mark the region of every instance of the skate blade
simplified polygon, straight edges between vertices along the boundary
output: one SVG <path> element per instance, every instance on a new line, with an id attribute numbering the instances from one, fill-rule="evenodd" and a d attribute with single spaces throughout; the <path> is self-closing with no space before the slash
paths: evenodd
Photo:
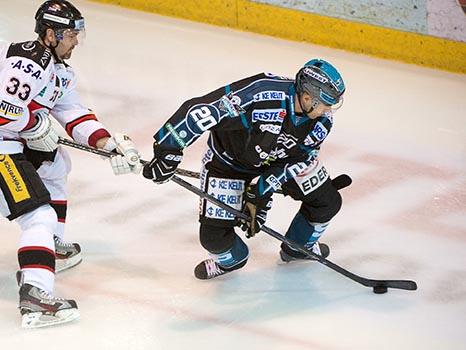
<path id="1" fill-rule="evenodd" d="M 289 255 L 282 250 L 279 252 L 280 257 L 278 260 L 278 265 L 286 265 L 290 263 L 296 264 L 313 262 L 317 261 L 318 260 L 310 257 L 308 258 L 296 258 L 292 256 Z"/>
<path id="2" fill-rule="evenodd" d="M 78 254 L 68 259 L 56 259 L 55 273 L 58 273 L 71 268 L 81 263 L 82 262 L 82 258 L 81 254 Z"/>
<path id="3" fill-rule="evenodd" d="M 68 309 L 64 310 L 61 310 L 52 315 L 39 312 L 33 312 L 22 315 L 22 328 L 28 329 L 45 327 L 58 325 L 65 323 L 70 322 L 76 319 L 80 316 L 78 309 Z"/>

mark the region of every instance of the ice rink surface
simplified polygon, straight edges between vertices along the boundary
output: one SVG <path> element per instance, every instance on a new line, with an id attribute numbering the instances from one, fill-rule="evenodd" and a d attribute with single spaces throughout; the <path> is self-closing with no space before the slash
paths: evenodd
<path id="1" fill-rule="evenodd" d="M 279 242 L 265 233 L 247 241 L 252 254 L 246 268 L 212 281 L 197 281 L 193 276 L 193 267 L 207 256 L 198 242 L 197 197 L 174 183 L 156 186 L 137 175 L 114 177 L 108 163 L 97 156 L 70 149 L 74 168 L 69 177 L 69 208 L 66 239 L 80 242 L 85 260 L 75 269 L 56 275 L 56 295 L 77 299 L 82 319 L 59 327 L 28 331 L 20 329 L 16 284 L 18 227 L 5 219 L 0 221 L 0 349 L 115 349 L 286 349 L 455 350 L 466 349 L 466 76 L 392 62 L 332 49 L 158 16 L 85 1 L 74 1 L 87 20 L 86 44 L 76 49 L 69 63 L 77 70 L 82 99 L 112 131 L 127 132 L 139 146 L 146 160 L 151 158 L 152 135 L 184 100 L 206 93 L 228 83 L 264 71 L 291 77 L 310 58 L 321 57 L 337 65 L 348 86 L 343 108 L 336 114 L 334 127 L 323 148 L 321 158 L 332 175 L 346 172 L 354 178 L 353 186 L 342 191 L 345 204 L 321 240 L 331 246 L 330 260 L 360 275 L 380 279 L 414 279 L 420 288 L 415 292 L 392 290 L 381 296 L 317 263 L 279 264 Z M 41 0 L 0 0 L 0 40 L 23 41 L 35 38 L 33 16 Z M 299 204 L 277 195 L 267 225 L 284 234 Z M 182 167 L 198 171 L 205 144 L 205 137 L 186 151 Z"/>

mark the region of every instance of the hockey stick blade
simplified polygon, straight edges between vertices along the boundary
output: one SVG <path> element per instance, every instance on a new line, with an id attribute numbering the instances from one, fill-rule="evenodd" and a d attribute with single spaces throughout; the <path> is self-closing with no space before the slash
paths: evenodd
<path id="1" fill-rule="evenodd" d="M 305 249 L 305 247 L 291 240 L 266 226 L 262 226 L 262 231 L 279 240 L 296 250 L 314 259 L 333 270 L 356 282 L 367 287 L 379 287 L 400 289 L 407 290 L 416 290 L 417 286 L 414 281 L 404 280 L 378 280 L 365 278 L 357 275 L 324 258 L 323 257 Z M 250 217 L 242 212 L 235 209 L 224 203 L 212 196 L 175 175 L 171 179 L 172 181 L 203 198 L 223 209 L 233 214 L 238 218 L 250 221 Z"/>

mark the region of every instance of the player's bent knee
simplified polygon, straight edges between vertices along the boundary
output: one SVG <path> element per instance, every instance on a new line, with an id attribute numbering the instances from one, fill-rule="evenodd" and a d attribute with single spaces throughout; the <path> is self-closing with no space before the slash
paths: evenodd
<path id="1" fill-rule="evenodd" d="M 235 238 L 235 233 L 233 227 L 220 227 L 202 224 L 200 226 L 200 242 L 203 247 L 208 251 L 212 253 L 216 254 L 224 252 L 228 250 L 233 246 Z"/>

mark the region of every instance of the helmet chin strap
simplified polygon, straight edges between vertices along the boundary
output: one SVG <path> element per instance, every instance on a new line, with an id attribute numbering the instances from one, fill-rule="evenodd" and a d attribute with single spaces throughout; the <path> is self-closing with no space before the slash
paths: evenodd
<path id="1" fill-rule="evenodd" d="M 309 110 L 306 110 L 302 104 L 301 100 L 302 94 L 299 94 L 298 97 L 298 101 L 301 109 L 305 114 L 309 114 L 312 113 L 319 104 L 319 102 L 317 99 L 313 98 L 311 99 L 313 100 L 311 106 Z"/>
<path id="2" fill-rule="evenodd" d="M 41 38 L 44 45 L 45 46 L 50 50 L 56 62 L 63 62 L 63 60 L 59 58 L 57 54 L 55 49 L 58 47 L 59 43 L 58 37 L 57 39 L 55 35 L 55 37 L 57 41 L 57 43 L 56 45 L 52 45 L 52 43 L 51 43 L 47 45 L 45 42 L 45 34 L 44 37 Z"/>

